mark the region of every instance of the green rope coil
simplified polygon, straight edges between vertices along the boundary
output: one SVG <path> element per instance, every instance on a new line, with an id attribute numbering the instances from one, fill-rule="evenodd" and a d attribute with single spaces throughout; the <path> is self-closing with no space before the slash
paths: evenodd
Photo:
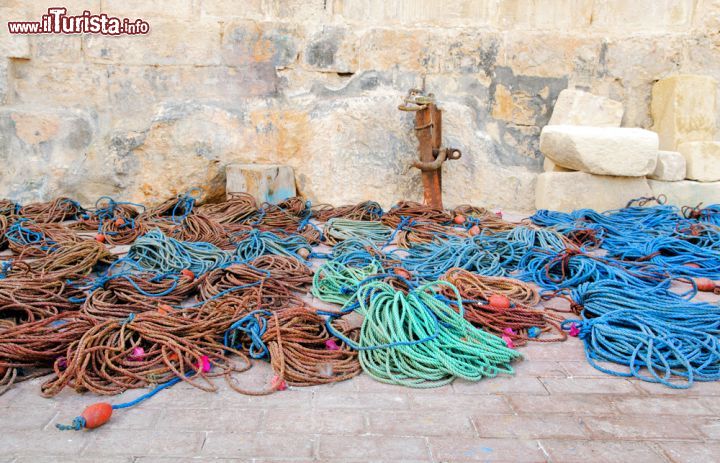
<path id="1" fill-rule="evenodd" d="M 336 261 L 328 261 L 320 266 L 313 276 L 313 280 L 312 295 L 325 302 L 340 304 L 344 304 L 352 299 L 360 283 L 368 277 L 382 272 L 382 267 L 380 263 L 372 262 L 363 267 L 350 267 Z"/>
<path id="2" fill-rule="evenodd" d="M 339 218 L 333 218 L 328 220 L 324 228 L 324 234 L 327 240 L 332 244 L 351 238 L 358 238 L 380 243 L 385 243 L 393 236 L 393 229 L 377 221 L 362 221 Z"/>
<path id="3" fill-rule="evenodd" d="M 474 327 L 464 318 L 460 295 L 456 288 L 447 282 L 434 282 L 406 292 L 395 289 L 386 281 L 374 280 L 363 284 L 349 304 L 359 303 L 356 311 L 365 317 L 361 329 L 359 342 L 360 362 L 364 371 L 378 381 L 417 388 L 429 388 L 443 386 L 459 378 L 471 381 L 478 381 L 486 377 L 494 377 L 501 373 L 514 374 L 510 362 L 521 357 L 520 353 L 509 348 L 501 338 Z M 459 312 L 443 301 L 434 288 L 439 285 L 450 286 L 456 295 Z"/>

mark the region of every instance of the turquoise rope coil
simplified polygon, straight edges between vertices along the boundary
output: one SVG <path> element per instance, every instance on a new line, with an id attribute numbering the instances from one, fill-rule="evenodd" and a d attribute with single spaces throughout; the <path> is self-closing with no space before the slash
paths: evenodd
<path id="1" fill-rule="evenodd" d="M 129 250 L 126 259 L 133 261 L 144 269 L 158 273 L 176 273 L 188 268 L 196 275 L 200 275 L 208 271 L 228 263 L 231 259 L 231 254 L 209 243 L 203 242 L 187 242 L 176 240 L 165 235 L 158 229 L 154 229 L 138 238 Z"/>
<path id="2" fill-rule="evenodd" d="M 378 381 L 417 388 L 431 388 L 446 385 L 458 378 L 474 381 L 503 374 L 514 374 L 510 362 L 522 357 L 519 353 L 507 347 L 503 340 L 471 325 L 463 316 L 461 299 L 457 289 L 447 282 L 434 282 L 405 292 L 392 287 L 388 282 L 375 279 L 362 284 L 352 300 L 347 302 L 343 312 L 352 307 L 364 317 L 359 340 L 356 344 L 335 331 L 327 324 L 328 328 L 345 343 L 360 351 L 360 363 L 364 371 Z M 456 296 L 459 313 L 439 298 L 435 288 L 442 285 L 449 286 Z"/>
<path id="3" fill-rule="evenodd" d="M 352 238 L 358 238 L 377 243 L 385 243 L 390 239 L 393 234 L 393 229 L 380 222 L 374 221 L 366 221 L 352 220 L 341 218 L 332 218 L 326 222 L 323 232 L 326 238 L 332 242 L 338 242 Z"/>
<path id="4" fill-rule="evenodd" d="M 297 235 L 290 235 L 284 238 L 268 231 L 260 231 L 256 229 L 239 232 L 232 235 L 232 240 L 236 248 L 233 254 L 234 260 L 238 262 L 248 262 L 262 255 L 268 254 L 289 256 L 304 262 L 305 259 L 297 253 L 301 250 L 305 250 L 308 256 L 312 251 L 312 247 L 304 236 Z"/>

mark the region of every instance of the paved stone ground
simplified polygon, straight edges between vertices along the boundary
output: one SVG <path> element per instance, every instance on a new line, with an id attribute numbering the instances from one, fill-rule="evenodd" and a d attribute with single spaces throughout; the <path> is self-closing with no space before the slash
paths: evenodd
<path id="1" fill-rule="evenodd" d="M 43 399 L 38 394 L 40 379 L 21 384 L 0 398 L 0 462 L 182 462 L 215 461 L 263 462 L 268 461 L 307 462 L 461 462 L 484 461 L 532 462 L 709 462 L 720 461 L 720 383 L 702 383 L 685 392 L 641 382 L 611 377 L 598 372 L 587 364 L 579 340 L 572 339 L 562 344 L 533 344 L 522 349 L 526 359 L 518 364 L 516 377 L 485 380 L 479 383 L 456 382 L 452 386 L 429 390 L 413 390 L 377 383 L 365 375 L 336 385 L 289 389 L 266 397 L 247 397 L 233 391 L 219 378 L 217 393 L 206 393 L 181 383 L 133 409 L 117 411 L 107 426 L 90 432 L 60 432 L 53 426 L 58 422 L 68 422 L 96 397 L 65 391 L 54 399 Z M 261 386 L 271 378 L 271 369 L 261 363 L 243 376 L 243 385 Z M 140 395 L 137 390 L 109 400 L 116 403 Z"/>

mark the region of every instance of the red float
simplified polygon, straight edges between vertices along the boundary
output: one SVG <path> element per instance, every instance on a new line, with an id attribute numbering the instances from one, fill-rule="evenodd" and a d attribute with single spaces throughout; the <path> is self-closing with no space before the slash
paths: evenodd
<path id="1" fill-rule="evenodd" d="M 716 286 L 714 281 L 713 281 L 708 278 L 702 277 L 700 278 L 694 278 L 693 280 L 698 290 L 704 292 L 713 292 Z"/>
<path id="2" fill-rule="evenodd" d="M 489 297 L 488 301 L 491 306 L 495 308 L 502 309 L 508 309 L 511 305 L 510 299 L 506 297 L 507 296 L 494 294 Z"/>
<path id="3" fill-rule="evenodd" d="M 111 404 L 103 402 L 88 406 L 81 415 L 85 422 L 84 427 L 88 429 L 93 429 L 101 426 L 107 422 L 110 418 L 113 410 Z"/>

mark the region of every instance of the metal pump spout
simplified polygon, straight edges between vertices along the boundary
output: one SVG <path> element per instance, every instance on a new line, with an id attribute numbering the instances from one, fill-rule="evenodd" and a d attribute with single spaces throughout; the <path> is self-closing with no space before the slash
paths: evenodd
<path id="1" fill-rule="evenodd" d="M 458 149 L 442 147 L 442 111 L 436 107 L 434 95 L 431 93 L 425 94 L 423 90 L 417 89 L 411 89 L 398 109 L 405 111 L 415 112 L 416 119 L 415 124 L 415 132 L 419 142 L 419 160 L 413 163 L 413 167 L 418 168 L 421 172 L 424 191 L 424 203 L 434 208 L 443 209 L 442 196 L 442 165 L 445 161 L 459 159 L 462 154 Z"/>

